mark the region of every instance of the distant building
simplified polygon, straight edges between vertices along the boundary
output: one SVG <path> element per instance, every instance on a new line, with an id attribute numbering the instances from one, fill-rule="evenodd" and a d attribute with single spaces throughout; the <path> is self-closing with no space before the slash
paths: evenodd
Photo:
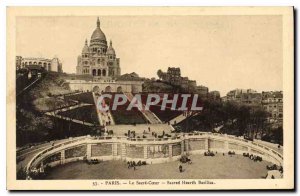
<path id="1" fill-rule="evenodd" d="M 21 69 L 22 65 L 22 57 L 20 56 L 16 56 L 16 68 L 17 70 Z"/>
<path id="2" fill-rule="evenodd" d="M 37 69 L 41 70 L 42 69 L 47 71 L 62 72 L 63 72 L 62 68 L 62 64 L 60 60 L 57 58 L 50 59 L 42 58 L 31 58 L 19 56 L 16 56 L 16 65 L 17 69 L 33 69 L 37 70 Z"/>
<path id="3" fill-rule="evenodd" d="M 198 93 L 201 97 L 206 98 L 208 97 L 209 89 L 210 88 L 201 85 L 200 86 L 196 86 L 196 93 Z"/>
<path id="4" fill-rule="evenodd" d="M 181 76 L 181 72 L 180 68 L 172 67 L 168 67 L 168 68 L 167 72 L 163 72 L 161 73 L 161 77 L 162 81 L 168 82 L 169 83 L 173 85 L 181 86 L 182 88 L 187 89 L 190 91 L 194 91 L 195 90 L 197 85 L 195 80 L 189 80 L 189 78 L 187 77 L 183 77 Z"/>
<path id="5" fill-rule="evenodd" d="M 282 91 L 274 91 L 276 92 L 271 91 L 269 92 L 262 92 L 262 102 L 261 102 L 264 109 L 270 114 L 269 118 L 268 118 L 270 122 L 275 122 L 282 123 L 283 119 L 283 95 Z"/>
<path id="6" fill-rule="evenodd" d="M 220 101 L 221 100 L 220 93 L 219 91 L 211 91 L 210 93 L 209 91 L 208 98 L 213 100 Z"/>
<path id="7" fill-rule="evenodd" d="M 222 97 L 222 101 L 233 101 L 238 103 L 247 104 L 260 104 L 261 102 L 261 93 L 259 93 L 256 91 L 252 89 L 236 89 L 226 93 L 228 94 L 224 97 Z"/>

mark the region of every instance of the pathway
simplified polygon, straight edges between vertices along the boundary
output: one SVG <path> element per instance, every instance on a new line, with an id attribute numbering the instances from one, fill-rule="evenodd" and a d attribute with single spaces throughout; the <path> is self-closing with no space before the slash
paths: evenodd
<path id="1" fill-rule="evenodd" d="M 115 125 L 115 123 L 110 111 L 110 110 L 106 112 L 103 112 L 98 109 L 97 104 L 98 97 L 93 91 L 93 96 L 94 100 L 97 113 L 100 124 L 100 125 L 104 126 L 102 125 L 106 126 L 106 124 L 109 124 L 110 121 L 110 125 Z M 105 107 L 107 106 L 105 103 Z"/>

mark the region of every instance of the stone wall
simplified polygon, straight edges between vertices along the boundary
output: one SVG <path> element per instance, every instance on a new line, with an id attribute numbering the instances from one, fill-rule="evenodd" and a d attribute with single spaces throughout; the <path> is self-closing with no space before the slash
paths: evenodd
<path id="1" fill-rule="evenodd" d="M 144 146 L 142 145 L 137 145 L 130 144 L 126 145 L 126 156 L 130 158 L 144 158 Z"/>
<path id="2" fill-rule="evenodd" d="M 73 91 L 77 90 L 81 91 L 85 91 L 110 92 L 116 92 L 133 93 L 137 93 L 142 92 L 142 86 L 143 82 L 141 81 L 114 81 L 110 80 L 104 81 L 95 81 L 75 80 L 67 80 L 67 84 L 68 83 L 71 90 Z"/>
<path id="3" fill-rule="evenodd" d="M 283 165 L 283 159 L 281 154 L 266 146 L 240 138 L 232 136 L 204 133 L 206 134 L 190 134 L 187 136 L 180 136 L 176 138 L 163 139 L 139 139 L 139 140 L 122 137 L 105 137 L 97 139 L 92 137 L 81 137 L 77 139 L 76 138 L 61 144 L 49 148 L 39 153 L 31 160 L 27 166 L 27 169 L 38 167 L 42 164 L 41 163 L 53 166 L 73 161 L 82 160 L 85 156 L 88 160 L 96 158 L 102 160 L 121 160 L 128 161 L 132 160 L 137 161 L 145 161 L 150 164 L 155 163 L 159 163 L 178 160 L 182 154 L 186 153 L 195 154 L 201 154 L 205 151 L 210 150 L 222 152 L 234 151 L 238 154 L 247 153 L 262 156 L 264 160 L 280 165 Z"/>
<path id="4" fill-rule="evenodd" d="M 112 156 L 113 152 L 112 151 L 112 144 L 107 144 L 105 143 L 101 144 L 102 143 L 98 144 L 91 145 L 91 155 L 92 157 L 103 156 Z"/>
<path id="5" fill-rule="evenodd" d="M 83 146 L 77 146 L 79 147 L 72 148 L 65 150 L 65 159 L 77 157 L 81 157 L 86 156 L 87 148 L 87 146 L 85 145 L 81 145 Z"/>
<path id="6" fill-rule="evenodd" d="M 158 158 L 165 158 L 169 157 L 169 149 L 168 145 L 148 145 L 147 151 L 148 153 L 147 158 L 153 159 Z"/>
<path id="7" fill-rule="evenodd" d="M 196 139 L 190 139 L 188 143 L 189 145 L 187 146 L 189 146 L 188 150 L 190 151 L 201 150 L 205 150 L 205 141 L 203 138 L 202 140 Z"/>
<path id="8" fill-rule="evenodd" d="M 181 153 L 181 144 L 179 143 L 180 144 L 176 144 L 172 145 L 172 156 L 177 156 L 181 155 L 182 151 Z"/>

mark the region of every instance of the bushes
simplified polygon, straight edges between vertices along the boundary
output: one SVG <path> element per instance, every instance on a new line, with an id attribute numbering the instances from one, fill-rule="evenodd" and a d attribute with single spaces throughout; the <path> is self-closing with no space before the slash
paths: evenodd
<path id="1" fill-rule="evenodd" d="M 57 113 L 60 115 L 74 119 L 82 121 L 87 122 L 94 124 L 99 124 L 98 116 L 94 105 L 87 105 L 89 106 L 84 106 L 69 110 Z"/>
<path id="2" fill-rule="evenodd" d="M 65 98 L 67 100 L 75 100 L 83 103 L 94 104 L 94 100 L 93 96 L 91 92 L 85 92 L 81 93 L 72 95 L 66 95 Z"/>
<path id="3" fill-rule="evenodd" d="M 21 167 L 21 168 L 17 170 L 17 180 L 25 180 L 27 175 L 26 174 L 26 169 L 23 167 Z"/>

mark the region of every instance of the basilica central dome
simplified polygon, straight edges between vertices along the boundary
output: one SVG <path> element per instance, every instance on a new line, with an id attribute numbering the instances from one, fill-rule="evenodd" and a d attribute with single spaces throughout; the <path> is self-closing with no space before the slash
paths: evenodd
<path id="1" fill-rule="evenodd" d="M 98 41 L 107 43 L 105 34 L 104 34 L 100 28 L 100 21 L 98 17 L 97 22 L 97 26 L 93 33 L 92 32 L 91 41 Z"/>

